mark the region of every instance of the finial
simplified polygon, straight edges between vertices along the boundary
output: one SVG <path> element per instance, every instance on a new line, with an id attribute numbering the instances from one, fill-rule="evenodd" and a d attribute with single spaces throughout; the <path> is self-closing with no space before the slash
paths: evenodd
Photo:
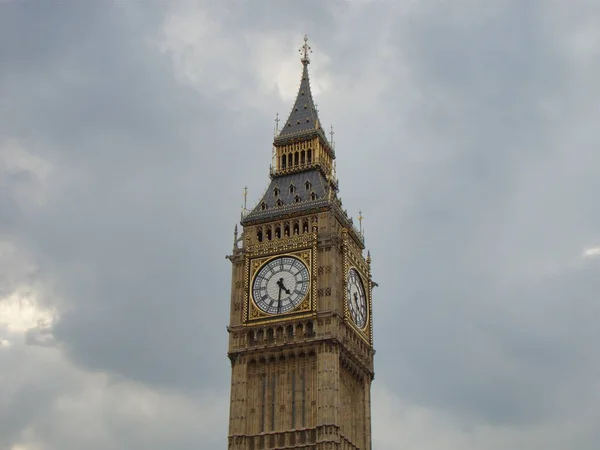
<path id="1" fill-rule="evenodd" d="M 302 56 L 301 60 L 303 64 L 309 64 L 310 62 L 309 53 L 313 53 L 311 47 L 307 44 L 308 40 L 308 38 L 306 34 L 304 36 L 304 44 L 299 50 Z"/>
<path id="2" fill-rule="evenodd" d="M 335 132 L 333 131 L 333 127 L 331 124 L 330 129 L 330 143 L 333 148 L 335 148 L 334 140 L 334 136 Z"/>
<path id="3" fill-rule="evenodd" d="M 368 265 L 369 264 L 370 266 L 371 262 L 371 258 L 370 251 L 369 249 L 367 253 L 367 257 L 366 261 Z"/>
<path id="4" fill-rule="evenodd" d="M 246 185 L 244 188 L 244 210 L 247 210 L 247 193 L 248 189 Z"/>
<path id="5" fill-rule="evenodd" d="M 362 221 L 364 218 L 361 211 L 359 211 L 359 217 L 358 215 L 359 225 L 359 230 L 361 233 L 361 234 L 363 233 L 362 226 Z"/>
<path id="6" fill-rule="evenodd" d="M 278 111 L 276 114 L 275 125 L 274 134 L 276 137 L 279 131 L 279 123 L 280 121 Z"/>
<path id="7" fill-rule="evenodd" d="M 234 228 L 234 248 L 239 248 L 237 247 L 238 239 L 238 230 L 237 223 Z"/>

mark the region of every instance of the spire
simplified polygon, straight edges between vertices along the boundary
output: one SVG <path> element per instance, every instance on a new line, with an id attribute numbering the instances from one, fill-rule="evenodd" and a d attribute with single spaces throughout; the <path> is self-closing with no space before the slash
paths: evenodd
<path id="1" fill-rule="evenodd" d="M 298 93 L 291 112 L 288 118 L 277 137 L 284 138 L 301 135 L 320 130 L 322 131 L 316 107 L 311 93 L 308 69 L 310 62 L 309 54 L 313 51 L 308 44 L 308 39 L 306 35 L 304 37 L 304 45 L 300 48 L 301 62 L 303 67 L 302 76 Z"/>

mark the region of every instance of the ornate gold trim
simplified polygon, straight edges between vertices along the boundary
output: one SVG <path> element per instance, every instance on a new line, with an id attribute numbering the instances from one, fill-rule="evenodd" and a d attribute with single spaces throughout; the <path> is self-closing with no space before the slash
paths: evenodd
<path id="1" fill-rule="evenodd" d="M 267 255 L 275 255 L 277 253 L 292 251 L 297 250 L 311 246 L 313 240 L 316 241 L 316 234 L 308 232 L 290 237 L 276 239 L 260 243 L 250 244 L 246 247 L 247 254 L 260 256 Z"/>

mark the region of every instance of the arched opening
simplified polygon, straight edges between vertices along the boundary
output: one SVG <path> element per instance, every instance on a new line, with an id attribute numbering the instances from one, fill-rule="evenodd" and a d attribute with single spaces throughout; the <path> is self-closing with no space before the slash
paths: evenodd
<path id="1" fill-rule="evenodd" d="M 280 237 L 281 239 L 281 229 L 280 225 L 276 225 L 275 230 L 275 238 L 279 239 Z"/>
<path id="2" fill-rule="evenodd" d="M 257 238 L 258 242 L 262 242 L 263 240 L 263 233 L 262 228 L 258 228 L 257 233 Z"/>
<path id="3" fill-rule="evenodd" d="M 296 336 L 301 337 L 303 334 L 303 326 L 302 324 L 298 324 L 296 327 Z"/>
<path id="4" fill-rule="evenodd" d="M 306 190 L 310 190 L 311 188 L 311 184 L 308 180 L 305 182 L 305 186 Z"/>
<path id="5" fill-rule="evenodd" d="M 296 195 L 294 199 L 295 202 L 297 203 L 301 201 L 301 200 L 300 196 Z"/>
<path id="6" fill-rule="evenodd" d="M 289 237 L 290 235 L 290 226 L 289 222 L 286 222 L 284 225 L 284 235 L 285 237 Z"/>
<path id="7" fill-rule="evenodd" d="M 285 154 L 281 156 L 281 167 L 282 169 L 286 169 L 287 161 L 287 154 L 286 156 Z"/>
<path id="8" fill-rule="evenodd" d="M 293 327 L 292 325 L 288 325 L 286 329 L 286 334 L 288 339 L 293 339 L 294 332 Z"/>
<path id="9" fill-rule="evenodd" d="M 293 231 L 294 235 L 298 235 L 299 233 L 299 222 L 297 221 L 295 221 L 293 227 Z"/>
<path id="10" fill-rule="evenodd" d="M 316 200 L 317 198 L 317 194 L 313 192 L 312 191 L 310 198 L 312 199 L 310 200 Z"/>
<path id="11" fill-rule="evenodd" d="M 306 333 L 308 337 L 313 336 L 314 332 L 313 326 L 313 322 L 311 321 L 309 321 L 307 325 L 307 329 Z"/>
<path id="12" fill-rule="evenodd" d="M 278 197 L 280 193 L 280 189 L 277 187 L 275 187 L 273 191 L 275 197 Z"/>
<path id="13" fill-rule="evenodd" d="M 300 154 L 300 161 L 303 166 L 305 163 L 305 159 L 306 153 L 303 149 Z"/>
<path id="14" fill-rule="evenodd" d="M 267 342 L 272 342 L 274 338 L 274 333 L 272 328 L 269 328 L 267 331 Z"/>
<path id="15" fill-rule="evenodd" d="M 268 226 L 266 232 L 266 236 L 267 240 L 271 240 L 272 238 L 272 230 L 270 226 Z"/>
<path id="16" fill-rule="evenodd" d="M 293 194 L 295 191 L 295 186 L 292 184 L 290 184 L 289 191 L 290 194 Z"/>
<path id="17" fill-rule="evenodd" d="M 303 232 L 303 233 L 307 233 L 309 229 L 309 224 L 308 219 L 305 219 L 303 222 L 303 228 L 302 226 Z"/>
<path id="18" fill-rule="evenodd" d="M 298 166 L 299 162 L 299 154 L 300 153 L 296 152 L 294 154 L 294 165 L 297 166 Z"/>
<path id="19" fill-rule="evenodd" d="M 307 151 L 307 162 L 310 164 L 312 161 L 312 151 L 313 150 L 309 149 Z"/>
<path id="20" fill-rule="evenodd" d="M 261 210 L 266 210 L 267 208 L 267 204 L 264 202 L 262 202 L 261 205 Z"/>
<path id="21" fill-rule="evenodd" d="M 278 206 L 279 207 L 283 205 L 283 201 L 280 199 L 279 198 L 276 202 L 276 206 Z"/>

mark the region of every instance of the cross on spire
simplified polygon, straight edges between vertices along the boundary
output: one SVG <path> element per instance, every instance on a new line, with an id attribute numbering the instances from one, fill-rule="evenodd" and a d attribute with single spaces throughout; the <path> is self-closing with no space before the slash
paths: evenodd
<path id="1" fill-rule="evenodd" d="M 302 63 L 306 64 L 310 63 L 309 53 L 313 53 L 311 48 L 308 44 L 308 38 L 306 34 L 304 36 L 304 42 L 303 46 L 299 49 L 299 53 L 300 52 L 302 57 L 301 58 Z"/>

